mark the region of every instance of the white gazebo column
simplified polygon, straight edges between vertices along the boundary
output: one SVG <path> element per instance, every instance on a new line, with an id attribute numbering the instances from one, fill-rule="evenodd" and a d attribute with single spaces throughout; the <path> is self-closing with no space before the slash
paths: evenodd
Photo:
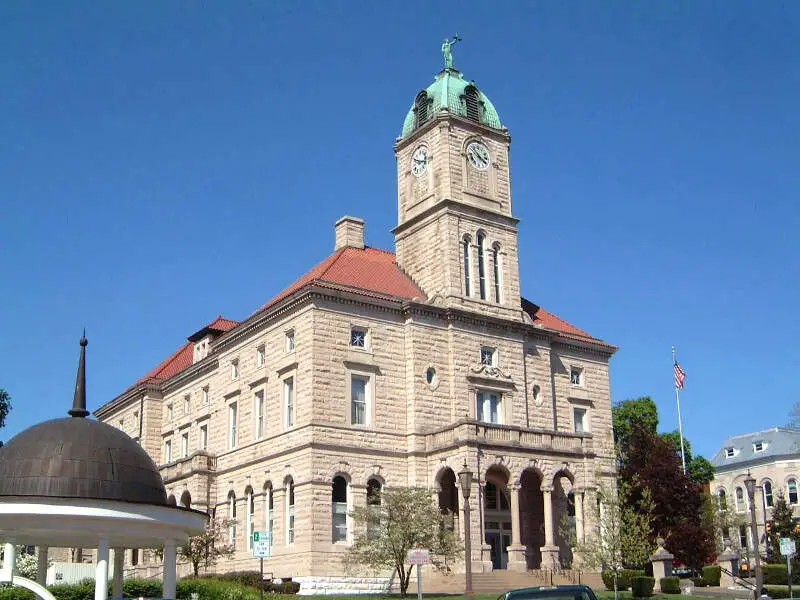
<path id="1" fill-rule="evenodd" d="M 14 573 L 16 558 L 16 549 L 14 544 L 14 540 L 9 540 L 4 545 L 4 555 L 2 569 L 0 569 L 0 582 L 11 582 Z"/>
<path id="2" fill-rule="evenodd" d="M 39 546 L 37 549 L 37 575 L 36 580 L 40 585 L 45 586 L 46 584 L 48 561 L 48 546 Z"/>
<path id="3" fill-rule="evenodd" d="M 545 529 L 545 545 L 541 547 L 542 561 L 542 568 L 554 569 L 560 567 L 559 556 L 559 548 L 554 545 L 554 531 L 552 501 L 552 495 L 553 487 L 542 485 L 541 489 L 543 497 L 543 513 Z"/>
<path id="4" fill-rule="evenodd" d="M 176 544 L 174 540 L 165 540 L 164 544 L 163 565 L 164 570 L 163 579 L 163 591 L 162 596 L 164 599 L 175 600 L 176 596 L 176 562 L 177 558 L 176 549 Z"/>
<path id="5" fill-rule="evenodd" d="M 123 598 L 123 581 L 124 561 L 125 549 L 118 547 L 114 549 L 114 558 L 113 581 L 112 596 L 115 598 Z"/>
<path id="6" fill-rule="evenodd" d="M 100 538 L 97 551 L 97 561 L 95 567 L 95 592 L 94 596 L 95 600 L 107 600 L 108 591 L 109 547 L 109 540 L 106 538 Z"/>

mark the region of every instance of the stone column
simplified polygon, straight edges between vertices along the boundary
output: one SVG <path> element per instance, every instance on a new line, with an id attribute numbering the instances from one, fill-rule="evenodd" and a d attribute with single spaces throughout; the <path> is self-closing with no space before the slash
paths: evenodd
<path id="1" fill-rule="evenodd" d="M 584 517 L 584 492 L 582 488 L 578 488 L 573 491 L 575 504 L 575 516 L 576 538 L 578 542 L 585 542 Z"/>
<path id="2" fill-rule="evenodd" d="M 542 567 L 552 569 L 556 568 L 560 566 L 559 555 L 559 548 L 554 545 L 554 531 L 552 501 L 552 495 L 553 487 L 542 485 L 541 489 L 543 497 L 545 535 L 545 545 L 541 547 L 542 561 Z"/>
<path id="3" fill-rule="evenodd" d="M 0 582 L 10 582 L 14 574 L 16 557 L 16 548 L 14 544 L 14 539 L 8 541 L 4 544 L 3 565 L 1 570 L 0 568 Z"/>
<path id="4" fill-rule="evenodd" d="M 653 576 L 655 580 L 654 591 L 661 591 L 661 578 L 672 576 L 672 563 L 674 556 L 665 549 L 664 545 L 665 541 L 662 537 L 657 539 L 658 548 L 654 554 L 650 558 L 653 569 Z"/>
<path id="5" fill-rule="evenodd" d="M 123 582 L 124 560 L 125 549 L 117 547 L 119 548 L 114 548 L 114 558 L 113 581 L 112 596 L 115 598 L 123 598 Z"/>
<path id="6" fill-rule="evenodd" d="M 39 546 L 37 549 L 37 575 L 36 580 L 40 585 L 45 586 L 46 584 L 48 561 L 48 546 Z"/>
<path id="7" fill-rule="evenodd" d="M 164 570 L 163 579 L 163 589 L 162 596 L 164 599 L 175 600 L 176 596 L 176 564 L 177 558 L 175 540 L 165 540 L 164 545 L 164 549 L 163 566 Z"/>
<path id="8" fill-rule="evenodd" d="M 513 571 L 525 572 L 527 570 L 526 553 L 526 548 L 521 544 L 520 527 L 521 518 L 520 513 L 519 499 L 521 488 L 520 484 L 511 484 L 509 488 L 511 499 L 512 536 L 511 545 L 507 548 L 508 554 L 508 570 Z"/>
<path id="9" fill-rule="evenodd" d="M 108 591 L 109 551 L 109 540 L 106 538 L 100 538 L 97 550 L 97 559 L 95 567 L 95 585 L 94 600 L 107 600 Z"/>

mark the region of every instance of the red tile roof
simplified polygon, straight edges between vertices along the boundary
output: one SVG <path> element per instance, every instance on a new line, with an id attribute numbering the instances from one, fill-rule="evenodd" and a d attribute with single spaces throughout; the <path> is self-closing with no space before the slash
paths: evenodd
<path id="1" fill-rule="evenodd" d="M 305 286 L 311 284 L 319 284 L 348 289 L 355 292 L 375 297 L 408 299 L 417 298 L 424 300 L 426 297 L 423 291 L 397 266 L 394 253 L 376 248 L 366 247 L 362 249 L 346 247 L 337 251 L 308 272 L 268 302 L 259 311 L 271 306 Z"/>
<path id="2" fill-rule="evenodd" d="M 522 308 L 531 318 L 535 325 L 540 325 L 545 328 L 556 331 L 563 337 L 571 339 L 581 340 L 581 339 L 613 348 L 613 346 L 604 342 L 585 331 L 576 327 L 570 323 L 541 307 L 523 298 L 522 301 Z"/>

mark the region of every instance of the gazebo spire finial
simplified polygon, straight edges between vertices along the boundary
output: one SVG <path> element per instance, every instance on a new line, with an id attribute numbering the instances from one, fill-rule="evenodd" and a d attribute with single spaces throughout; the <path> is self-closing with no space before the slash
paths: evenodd
<path id="1" fill-rule="evenodd" d="M 88 342 L 85 336 L 85 328 L 82 337 L 80 341 L 81 351 L 76 381 L 73 404 L 72 408 L 68 413 L 70 416 L 84 418 L 90 415 L 86 407 L 86 388 L 85 365 L 85 353 Z"/>

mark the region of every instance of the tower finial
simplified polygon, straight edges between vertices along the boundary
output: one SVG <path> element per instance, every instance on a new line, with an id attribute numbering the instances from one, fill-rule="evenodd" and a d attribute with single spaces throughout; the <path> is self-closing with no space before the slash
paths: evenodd
<path id="1" fill-rule="evenodd" d="M 68 413 L 70 416 L 83 418 L 87 417 L 89 413 L 86 408 L 85 354 L 86 348 L 88 342 L 85 336 L 85 328 L 82 337 L 80 341 L 81 351 L 76 381 L 74 397 L 72 409 Z"/>
<path id="2" fill-rule="evenodd" d="M 456 33 L 452 39 L 445 39 L 442 44 L 442 52 L 444 57 L 445 65 L 445 69 L 453 69 L 453 61 L 452 46 L 459 41 L 462 41 L 462 38 Z"/>

